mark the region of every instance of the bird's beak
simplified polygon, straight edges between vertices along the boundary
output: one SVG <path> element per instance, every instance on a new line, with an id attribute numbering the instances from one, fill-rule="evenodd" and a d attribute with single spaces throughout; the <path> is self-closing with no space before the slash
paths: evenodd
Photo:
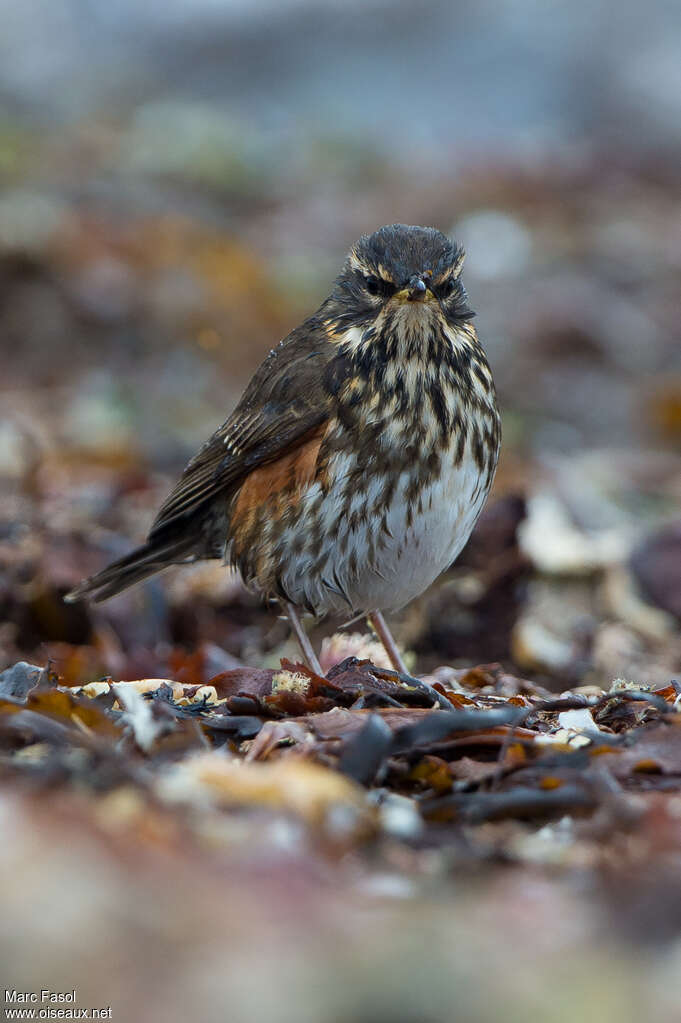
<path id="1" fill-rule="evenodd" d="M 415 301 L 422 302 L 426 299 L 427 293 L 427 287 L 422 278 L 415 275 L 410 279 L 407 291 L 407 296 L 409 301 Z"/>
<path id="2" fill-rule="evenodd" d="M 426 284 L 422 278 L 417 275 L 413 275 L 410 279 L 407 285 L 398 292 L 395 297 L 399 300 L 413 302 L 425 302 L 430 293 Z"/>

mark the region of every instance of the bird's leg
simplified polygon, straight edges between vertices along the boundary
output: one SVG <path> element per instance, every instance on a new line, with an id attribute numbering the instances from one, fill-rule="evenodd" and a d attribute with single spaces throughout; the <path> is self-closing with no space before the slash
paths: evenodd
<path id="1" fill-rule="evenodd" d="M 286 605 L 289 619 L 304 658 L 311 670 L 317 674 L 323 676 L 321 666 L 310 641 L 302 625 L 294 606 L 288 601 Z"/>
<path id="2" fill-rule="evenodd" d="M 381 612 L 375 611 L 367 616 L 369 623 L 376 633 L 384 648 L 390 662 L 396 671 L 403 674 L 408 674 L 407 670 L 398 648 L 386 623 Z"/>

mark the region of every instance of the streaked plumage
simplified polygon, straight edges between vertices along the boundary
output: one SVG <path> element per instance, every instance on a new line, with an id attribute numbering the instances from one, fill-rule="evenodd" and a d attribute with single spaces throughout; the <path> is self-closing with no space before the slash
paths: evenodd
<path id="1" fill-rule="evenodd" d="M 356 242 L 330 295 L 318 311 L 273 349 L 256 373 L 235 410 L 190 463 L 159 512 L 144 546 L 78 587 L 71 596 L 104 599 L 171 563 L 218 557 L 234 563 L 254 588 L 317 614 L 338 613 L 348 618 L 359 613 L 397 609 L 422 592 L 455 558 L 466 541 L 489 492 L 498 458 L 500 427 L 491 372 L 474 330 L 461 279 L 462 251 L 436 230 L 394 224 Z"/>

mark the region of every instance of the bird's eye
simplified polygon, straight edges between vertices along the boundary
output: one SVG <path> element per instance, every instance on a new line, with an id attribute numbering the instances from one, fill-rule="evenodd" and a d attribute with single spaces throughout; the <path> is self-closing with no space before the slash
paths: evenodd
<path id="1" fill-rule="evenodd" d="M 382 293 L 382 282 L 376 275 L 370 275 L 365 278 L 365 285 L 369 294 L 374 295 L 378 295 Z"/>
<path id="2" fill-rule="evenodd" d="M 446 298 L 450 296 L 454 290 L 455 285 L 451 277 L 443 282 L 438 289 L 440 293 L 441 297 Z"/>

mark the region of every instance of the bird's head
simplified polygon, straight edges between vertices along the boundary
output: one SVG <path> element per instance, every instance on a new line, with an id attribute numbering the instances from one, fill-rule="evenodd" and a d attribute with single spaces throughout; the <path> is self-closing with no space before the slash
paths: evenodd
<path id="1" fill-rule="evenodd" d="M 396 224 L 383 227 L 371 235 L 362 236 L 353 246 L 337 279 L 331 301 L 335 307 L 339 328 L 366 327 L 386 316 L 416 326 L 436 318 L 454 326 L 473 317 L 460 276 L 464 258 L 464 251 L 437 229 Z"/>

